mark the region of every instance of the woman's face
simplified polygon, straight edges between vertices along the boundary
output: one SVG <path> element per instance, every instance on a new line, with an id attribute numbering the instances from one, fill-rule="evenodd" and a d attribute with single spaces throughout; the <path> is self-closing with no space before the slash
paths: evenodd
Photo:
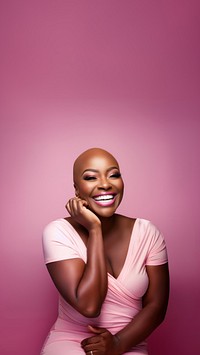
<path id="1" fill-rule="evenodd" d="M 87 201 L 88 207 L 91 210 L 96 214 L 103 217 L 108 217 L 113 215 L 122 200 L 124 187 L 123 180 L 122 180 L 118 164 L 114 157 L 105 151 L 97 149 L 94 149 L 87 151 L 80 156 L 75 163 L 74 172 L 74 182 L 76 195 Z"/>

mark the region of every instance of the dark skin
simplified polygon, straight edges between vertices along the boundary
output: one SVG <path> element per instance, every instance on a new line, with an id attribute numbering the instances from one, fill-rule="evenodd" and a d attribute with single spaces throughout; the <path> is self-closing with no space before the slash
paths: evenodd
<path id="1" fill-rule="evenodd" d="M 108 273 L 117 278 L 122 270 L 126 257 L 132 231 L 134 227 L 135 219 L 120 215 L 115 212 L 120 203 L 123 196 L 123 181 L 121 177 L 118 164 L 114 157 L 106 151 L 94 148 L 85 152 L 76 159 L 74 166 L 74 184 L 76 197 L 69 200 L 66 207 L 70 215 L 67 220 L 75 229 L 87 248 L 87 264 L 81 259 L 74 259 L 55 262 L 47 264 L 48 270 L 57 288 L 64 299 L 83 315 L 89 318 L 98 316 L 107 293 L 108 281 Z M 169 289 L 169 279 L 168 264 L 156 266 L 145 266 L 149 279 L 149 286 L 143 298 L 143 308 L 132 321 L 116 334 L 111 334 L 108 329 L 88 326 L 89 331 L 94 334 L 82 341 L 81 345 L 85 353 L 89 355 L 92 350 L 93 355 L 117 355 L 122 354 L 148 337 L 152 332 L 164 319 L 168 303 Z M 96 196 L 103 195 L 112 196 L 111 202 L 97 201 Z"/>

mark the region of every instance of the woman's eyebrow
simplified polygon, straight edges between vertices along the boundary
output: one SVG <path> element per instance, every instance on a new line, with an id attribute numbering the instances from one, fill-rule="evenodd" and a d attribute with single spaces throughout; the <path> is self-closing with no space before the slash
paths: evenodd
<path id="1" fill-rule="evenodd" d="M 99 171 L 99 170 L 91 168 L 87 168 L 89 169 L 85 169 L 82 174 L 82 175 L 86 172 L 90 171 L 91 172 L 98 173 Z M 119 170 L 120 169 L 116 166 L 111 166 L 113 167 L 109 167 L 107 170 L 107 172 L 111 171 L 111 170 L 115 169 Z"/>
<path id="2" fill-rule="evenodd" d="M 90 168 L 86 169 L 85 169 L 82 174 L 82 175 L 86 172 L 88 171 L 97 173 L 98 171 L 98 170 Z"/>
<path id="3" fill-rule="evenodd" d="M 113 166 L 108 169 L 107 170 L 107 171 L 111 171 L 111 170 L 115 169 L 119 170 L 119 167 L 115 166 Z"/>

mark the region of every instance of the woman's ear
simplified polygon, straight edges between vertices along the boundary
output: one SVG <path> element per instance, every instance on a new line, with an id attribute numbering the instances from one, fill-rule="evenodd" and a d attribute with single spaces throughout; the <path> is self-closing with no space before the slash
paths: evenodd
<path id="1" fill-rule="evenodd" d="M 79 192 L 77 187 L 75 183 L 74 182 L 75 195 L 77 197 L 79 197 Z"/>

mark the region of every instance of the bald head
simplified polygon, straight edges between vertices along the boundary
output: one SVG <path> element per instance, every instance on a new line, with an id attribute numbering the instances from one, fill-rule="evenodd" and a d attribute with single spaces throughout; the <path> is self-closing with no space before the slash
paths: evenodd
<path id="1" fill-rule="evenodd" d="M 90 148 L 78 156 L 74 163 L 73 170 L 73 178 L 75 183 L 77 178 L 81 173 L 85 169 L 95 168 L 98 167 L 98 161 L 101 159 L 106 159 L 108 160 L 117 167 L 119 168 L 118 162 L 117 161 L 112 154 L 105 150 L 100 148 Z"/>

